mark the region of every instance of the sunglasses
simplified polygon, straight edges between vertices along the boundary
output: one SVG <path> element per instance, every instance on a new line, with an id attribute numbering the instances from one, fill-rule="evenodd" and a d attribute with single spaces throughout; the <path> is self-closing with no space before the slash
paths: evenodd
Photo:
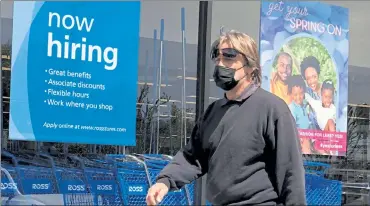
<path id="1" fill-rule="evenodd" d="M 235 49 L 231 48 L 226 48 L 222 49 L 214 48 L 211 52 L 211 59 L 214 60 L 220 57 L 221 54 L 223 58 L 230 59 L 234 59 L 239 54 L 243 55 L 242 53 Z"/>

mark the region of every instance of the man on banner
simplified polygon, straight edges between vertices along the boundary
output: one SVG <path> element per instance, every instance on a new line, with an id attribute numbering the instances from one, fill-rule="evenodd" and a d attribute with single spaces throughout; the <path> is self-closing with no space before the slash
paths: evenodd
<path id="1" fill-rule="evenodd" d="M 277 61 L 277 71 L 273 73 L 272 72 L 272 76 L 270 86 L 270 91 L 274 94 L 282 99 L 289 105 L 291 102 L 291 98 L 289 94 L 288 93 L 288 86 L 287 81 L 290 76 L 291 76 L 292 72 L 292 59 L 291 55 L 285 52 L 281 52 L 278 54 Z"/>

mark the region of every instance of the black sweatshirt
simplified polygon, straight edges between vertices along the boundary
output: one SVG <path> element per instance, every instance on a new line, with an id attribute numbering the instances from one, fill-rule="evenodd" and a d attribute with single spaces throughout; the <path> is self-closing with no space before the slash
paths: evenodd
<path id="1" fill-rule="evenodd" d="M 305 193 L 304 170 L 296 125 L 288 107 L 282 99 L 260 88 L 256 88 L 254 93 L 241 101 L 229 100 L 224 98 L 213 103 L 206 110 L 202 118 L 197 124 L 192 132 L 190 141 L 182 150 L 178 152 L 171 163 L 165 167 L 157 178 L 157 182 L 165 183 L 172 190 L 178 189 L 207 173 L 207 200 L 216 205 L 306 205 Z"/>

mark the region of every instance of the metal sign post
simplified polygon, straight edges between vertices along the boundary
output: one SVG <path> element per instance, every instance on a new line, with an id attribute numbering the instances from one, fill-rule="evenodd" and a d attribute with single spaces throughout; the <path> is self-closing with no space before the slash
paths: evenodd
<path id="1" fill-rule="evenodd" d="M 0 16 L 0 55 L 1 53 L 0 66 L 1 70 L 0 75 L 0 88 L 1 92 L 0 97 L 0 132 L 0 151 L 2 148 L 2 142 L 4 137 L 3 132 L 3 97 L 3 81 L 2 58 L 2 22 L 1 24 L 2 20 L 1 15 Z M 1 6 L 2 2 L 0 2 L 0 12 L 1 10 Z"/>
<path id="2" fill-rule="evenodd" d="M 200 118 L 208 105 L 209 95 L 209 69 L 211 64 L 209 56 L 211 43 L 211 32 L 212 10 L 212 1 L 200 1 L 199 6 L 199 16 L 198 39 L 198 44 L 197 73 L 196 96 L 196 121 Z M 194 199 L 194 205 L 206 205 L 206 193 L 205 186 L 206 176 L 198 179 L 195 184 Z"/>

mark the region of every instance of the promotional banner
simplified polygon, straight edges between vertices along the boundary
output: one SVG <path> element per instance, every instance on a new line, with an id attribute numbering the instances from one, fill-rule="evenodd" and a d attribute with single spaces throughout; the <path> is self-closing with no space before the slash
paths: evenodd
<path id="1" fill-rule="evenodd" d="M 10 139 L 16 140 L 76 143 L 120 145 L 132 146 L 136 144 L 136 110 L 139 33 L 140 19 L 140 2 L 24 2 L 14 2 L 12 57 L 10 125 Z"/>
<path id="2" fill-rule="evenodd" d="M 276 95 L 286 102 L 295 120 L 300 136 L 302 149 L 304 154 L 312 154 L 342 156 L 346 155 L 347 139 L 348 64 L 349 28 L 348 9 L 313 1 L 263 1 L 261 7 L 260 40 L 260 51 L 263 82 L 262 87 Z"/>

